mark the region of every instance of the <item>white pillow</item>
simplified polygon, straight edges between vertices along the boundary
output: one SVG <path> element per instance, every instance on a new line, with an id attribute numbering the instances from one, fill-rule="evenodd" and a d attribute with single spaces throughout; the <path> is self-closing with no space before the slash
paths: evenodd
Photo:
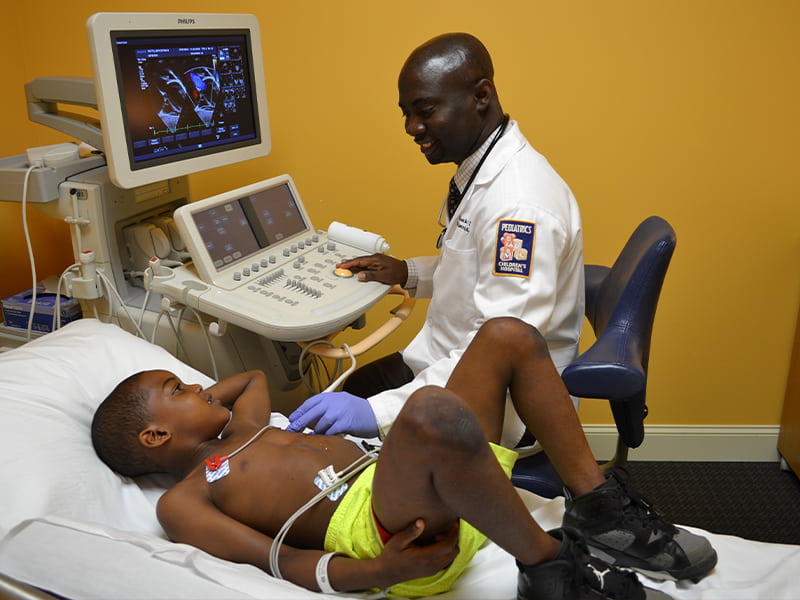
<path id="1" fill-rule="evenodd" d="M 0 481 L 2 504 L 0 511 L 0 538 L 5 537 L 10 529 L 23 520 L 48 515 L 59 515 L 124 529 L 164 536 L 153 509 L 153 502 L 163 490 L 154 483 L 151 491 L 115 474 L 97 458 L 90 440 L 90 425 L 96 407 L 122 379 L 138 371 L 156 368 L 170 370 L 187 382 L 209 385 L 214 382 L 205 375 L 181 362 L 166 351 L 128 333 L 116 326 L 91 319 L 84 319 L 69 324 L 61 329 L 0 355 Z"/>

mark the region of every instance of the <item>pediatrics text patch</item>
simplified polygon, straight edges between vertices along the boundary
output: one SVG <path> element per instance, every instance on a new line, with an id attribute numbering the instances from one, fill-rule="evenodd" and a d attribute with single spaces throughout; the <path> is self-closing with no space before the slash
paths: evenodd
<path id="1" fill-rule="evenodd" d="M 497 227 L 496 246 L 496 252 L 494 274 L 523 277 L 530 278 L 536 229 L 536 224 L 532 222 L 513 220 L 500 220 Z"/>

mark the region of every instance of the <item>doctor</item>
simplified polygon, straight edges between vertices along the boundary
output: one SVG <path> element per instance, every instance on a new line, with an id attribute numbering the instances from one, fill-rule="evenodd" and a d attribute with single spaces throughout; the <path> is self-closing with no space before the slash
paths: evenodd
<path id="1" fill-rule="evenodd" d="M 423 328 L 404 351 L 361 367 L 348 380 L 342 393 L 320 394 L 309 399 L 290 416 L 293 430 L 313 426 L 317 433 L 351 433 L 364 436 L 385 435 L 406 399 L 415 389 L 428 384 L 445 385 L 457 362 L 482 324 L 492 317 L 515 316 L 537 327 L 544 337 L 559 372 L 576 356 L 584 311 L 584 289 L 581 223 L 578 206 L 569 188 L 543 156 L 531 147 L 516 122 L 503 113 L 493 79 L 493 66 L 489 53 L 478 39 L 466 33 L 449 33 L 432 39 L 411 52 L 399 75 L 399 104 L 405 119 L 405 128 L 430 164 L 454 162 L 458 166 L 438 216 L 442 232 L 436 244 L 440 255 L 401 260 L 380 254 L 352 259 L 339 266 L 357 271 L 360 280 L 402 285 L 416 297 L 431 299 Z M 508 409 L 502 445 L 515 446 L 525 429 L 518 417 Z"/>

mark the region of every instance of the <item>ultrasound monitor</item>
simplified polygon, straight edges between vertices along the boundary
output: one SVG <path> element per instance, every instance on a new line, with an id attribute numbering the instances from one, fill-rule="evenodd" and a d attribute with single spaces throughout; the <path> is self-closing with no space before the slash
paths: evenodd
<path id="1" fill-rule="evenodd" d="M 87 21 L 93 64 L 98 106 L 111 179 L 119 187 L 130 188 L 266 155 L 271 150 L 259 28 L 254 15 L 143 13 L 97 13 Z"/>

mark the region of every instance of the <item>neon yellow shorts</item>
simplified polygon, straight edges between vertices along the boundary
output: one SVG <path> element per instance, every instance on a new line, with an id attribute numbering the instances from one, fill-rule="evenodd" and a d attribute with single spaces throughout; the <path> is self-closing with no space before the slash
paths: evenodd
<path id="1" fill-rule="evenodd" d="M 339 552 L 354 558 L 365 559 L 375 558 L 382 552 L 383 547 L 372 512 L 372 486 L 375 466 L 374 462 L 361 473 L 341 500 L 331 519 L 326 535 L 324 547 L 327 552 Z M 459 525 L 459 554 L 450 566 L 434 575 L 405 582 L 392 586 L 389 592 L 389 596 L 414 597 L 432 596 L 447 591 L 470 563 L 474 555 L 486 540 L 485 536 L 469 524 L 462 520 Z M 509 477 L 514 464 L 518 456 L 516 452 L 491 443 L 490 445 L 501 466 Z"/>

